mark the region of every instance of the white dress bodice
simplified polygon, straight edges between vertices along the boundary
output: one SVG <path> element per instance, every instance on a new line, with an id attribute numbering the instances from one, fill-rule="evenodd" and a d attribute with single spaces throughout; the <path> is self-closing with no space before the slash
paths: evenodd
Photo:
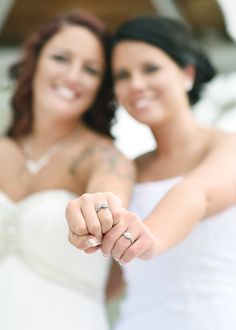
<path id="1" fill-rule="evenodd" d="M 33 194 L 19 202 L 13 202 L 1 191 L 0 196 L 0 329 L 9 330 L 73 330 L 77 329 L 86 330 L 98 329 L 102 330 L 107 329 L 107 325 L 103 299 L 104 295 L 104 289 L 109 269 L 110 261 L 103 257 L 100 252 L 88 255 L 72 246 L 68 241 L 68 227 L 65 217 L 65 208 L 69 200 L 75 198 L 74 194 L 65 190 L 58 189 L 56 190 L 49 190 Z"/>
<path id="2" fill-rule="evenodd" d="M 127 285 L 127 293 L 121 307 L 121 314 L 116 326 L 116 330 L 235 330 L 236 324 L 236 206 L 201 222 L 193 231 L 190 236 L 177 246 L 160 256 L 148 261 L 144 261 L 137 259 L 123 267 L 124 274 Z M 181 178 L 173 178 L 157 182 L 142 183 L 136 185 L 131 206 L 131 210 L 143 218 L 149 214 L 156 204 Z"/>

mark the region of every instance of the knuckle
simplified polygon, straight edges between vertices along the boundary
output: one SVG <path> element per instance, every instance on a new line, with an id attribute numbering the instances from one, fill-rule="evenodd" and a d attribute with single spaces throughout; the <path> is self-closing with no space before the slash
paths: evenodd
<path id="1" fill-rule="evenodd" d="M 80 200 L 83 202 L 88 202 L 91 198 L 91 194 L 87 193 L 84 193 L 84 194 L 80 196 Z"/>
<path id="2" fill-rule="evenodd" d="M 112 223 L 112 219 L 110 215 L 103 215 L 101 223 L 104 224 L 108 224 Z"/>
<path id="3" fill-rule="evenodd" d="M 75 206 L 75 200 L 70 200 L 72 201 L 69 201 L 66 207 L 65 212 L 66 217 L 70 217 L 74 212 Z"/>
<path id="4" fill-rule="evenodd" d="M 106 194 L 109 199 L 114 199 L 116 196 L 115 197 L 114 193 L 110 192 L 107 192 Z"/>
<path id="5" fill-rule="evenodd" d="M 112 231 L 108 231 L 110 232 L 107 232 L 104 238 L 106 241 L 107 242 L 113 242 L 115 238 L 115 236 L 113 232 Z"/>
<path id="6" fill-rule="evenodd" d="M 118 221 L 121 221 L 119 220 L 123 219 L 124 215 L 122 211 L 123 210 L 117 210 L 113 212 L 113 218 Z"/>
<path id="7" fill-rule="evenodd" d="M 91 224 L 89 228 L 90 233 L 93 234 L 99 234 L 101 230 L 100 226 L 96 224 Z"/>
<path id="8" fill-rule="evenodd" d="M 70 230 L 68 236 L 68 240 L 73 246 L 74 244 L 73 234 Z"/>
<path id="9" fill-rule="evenodd" d="M 79 249 L 81 249 L 81 241 L 77 235 L 71 232 L 69 232 L 68 239 L 69 242 L 74 246 Z"/>
<path id="10" fill-rule="evenodd" d="M 131 260 L 135 258 L 137 255 L 137 249 L 136 251 L 135 247 L 132 247 L 128 249 L 124 258 L 125 260 L 128 259 L 126 260 Z"/>
<path id="11" fill-rule="evenodd" d="M 106 196 L 106 193 L 102 192 L 96 192 L 94 195 L 95 197 L 100 199 L 100 198 L 104 197 L 105 194 Z"/>
<path id="12" fill-rule="evenodd" d="M 78 222 L 74 222 L 71 226 L 71 230 L 72 230 L 74 234 L 81 235 L 83 235 L 87 233 L 87 227 L 86 229 L 85 225 L 81 224 Z"/>
<path id="13" fill-rule="evenodd" d="M 135 213 L 131 213 L 131 211 L 127 216 L 129 220 L 129 221 L 138 222 L 138 218 L 136 214 Z"/>
<path id="14" fill-rule="evenodd" d="M 109 233 L 109 231 L 112 227 L 113 226 L 109 224 L 105 224 L 102 226 L 102 230 L 103 234 L 106 234 L 108 231 Z"/>

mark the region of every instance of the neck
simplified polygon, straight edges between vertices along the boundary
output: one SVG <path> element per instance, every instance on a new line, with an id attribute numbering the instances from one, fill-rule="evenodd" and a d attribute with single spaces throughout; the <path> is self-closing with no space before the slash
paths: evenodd
<path id="1" fill-rule="evenodd" d="M 52 145 L 57 143 L 64 139 L 65 139 L 77 131 L 81 131 L 84 127 L 83 124 L 76 122 L 75 120 L 71 123 L 65 123 L 64 119 L 63 121 L 52 122 L 46 120 L 42 121 L 37 121 L 33 126 L 32 133 L 27 138 L 33 145 L 35 149 L 41 151 L 46 149 Z"/>
<path id="2" fill-rule="evenodd" d="M 163 156 L 171 156 L 183 153 L 186 150 L 193 147 L 195 142 L 200 145 L 201 132 L 202 130 L 198 125 L 193 118 L 190 110 L 182 112 L 175 117 L 169 120 L 162 124 L 151 128 L 154 137 L 158 146 L 158 157 Z"/>

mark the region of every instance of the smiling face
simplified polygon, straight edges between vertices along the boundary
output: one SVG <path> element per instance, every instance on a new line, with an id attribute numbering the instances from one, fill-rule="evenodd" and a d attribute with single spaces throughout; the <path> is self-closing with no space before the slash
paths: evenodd
<path id="1" fill-rule="evenodd" d="M 95 35 L 86 28 L 73 25 L 63 28 L 48 41 L 42 50 L 37 65 L 33 83 L 33 109 L 40 114 L 46 112 L 61 118 L 77 118 L 84 114 L 88 108 L 92 105 L 95 99 L 102 81 L 105 66 L 103 49 L 101 44 Z"/>
<path id="2" fill-rule="evenodd" d="M 189 84 L 191 78 L 186 70 L 181 68 L 161 49 L 146 43 L 137 41 L 121 41 L 115 47 L 113 53 L 113 74 L 115 85 L 115 93 L 119 103 L 137 120 L 147 125 L 152 126 L 165 121 L 169 118 L 177 113 L 176 109 L 187 102 L 186 88 Z"/>

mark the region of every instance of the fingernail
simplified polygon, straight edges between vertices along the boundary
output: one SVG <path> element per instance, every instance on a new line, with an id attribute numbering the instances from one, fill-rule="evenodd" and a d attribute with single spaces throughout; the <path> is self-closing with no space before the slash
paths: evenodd
<path id="1" fill-rule="evenodd" d="M 118 262 L 119 262 L 119 259 L 114 257 L 114 260 Z"/>
<path id="2" fill-rule="evenodd" d="M 103 253 L 104 258 L 105 257 L 109 257 L 109 254 L 105 254 Z"/>
<path id="3" fill-rule="evenodd" d="M 96 240 L 92 238 L 87 240 L 87 245 L 91 247 L 94 247 L 98 245 L 98 244 L 97 240 Z"/>
<path id="4" fill-rule="evenodd" d="M 119 265 L 122 266 L 123 266 L 123 263 L 120 261 L 118 261 Z"/>

